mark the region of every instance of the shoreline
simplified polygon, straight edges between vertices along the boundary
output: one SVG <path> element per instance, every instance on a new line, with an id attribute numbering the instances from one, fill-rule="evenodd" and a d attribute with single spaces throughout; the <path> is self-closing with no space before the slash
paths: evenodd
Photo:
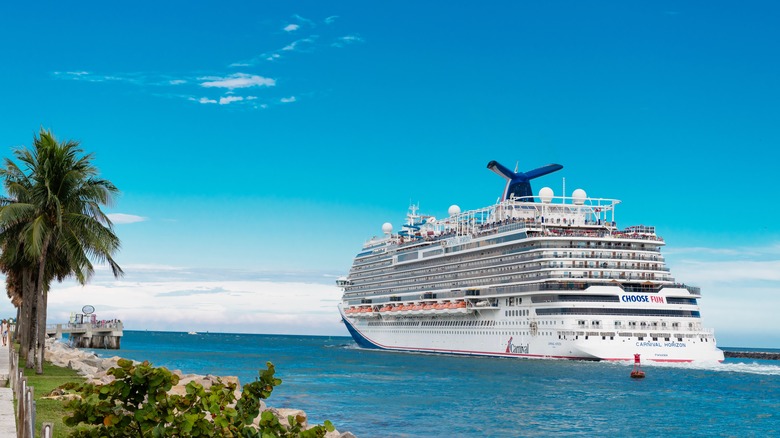
<path id="1" fill-rule="evenodd" d="M 93 352 L 88 352 L 52 338 L 47 338 L 44 359 L 57 366 L 74 370 L 89 383 L 98 384 L 107 384 L 113 381 L 113 376 L 105 374 L 109 369 L 117 366 L 117 361 L 123 358 L 119 356 L 112 356 L 104 359 Z M 180 370 L 169 370 L 180 378 L 177 385 L 171 388 L 169 394 L 184 394 L 186 385 L 194 380 L 205 388 L 210 387 L 218 378 L 225 382 L 233 382 L 237 383 L 236 398 L 240 398 L 241 384 L 237 376 L 218 376 L 210 374 L 205 375 L 195 374 L 185 374 Z M 272 407 L 267 405 L 266 400 L 259 400 L 261 408 L 260 413 L 267 411 L 273 412 L 282 424 L 286 425 L 288 416 L 307 419 L 303 423 L 305 429 L 309 428 L 307 414 L 301 409 Z M 335 430 L 326 434 L 326 438 L 357 438 L 350 432 L 341 432 Z M 61 399 L 65 396 L 53 396 Z M 259 414 L 256 421 L 260 419 Z"/>

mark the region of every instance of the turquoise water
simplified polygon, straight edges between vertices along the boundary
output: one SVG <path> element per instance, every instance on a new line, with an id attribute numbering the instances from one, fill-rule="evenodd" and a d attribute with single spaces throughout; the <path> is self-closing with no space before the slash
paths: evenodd
<path id="1" fill-rule="evenodd" d="M 197 334 L 125 331 L 120 351 L 95 350 L 102 356 L 117 355 L 191 373 L 238 376 L 244 383 L 252 381 L 267 360 L 273 362 L 282 381 L 268 401 L 269 406 L 301 408 L 318 424 L 329 418 L 340 431 L 351 431 L 359 437 L 405 437 L 475 436 L 496 437 L 561 434 L 586 436 L 614 434 L 636 436 L 684 435 L 689 436 L 780 436 L 780 362 L 728 359 L 725 363 L 702 366 L 678 365 L 644 366 L 647 376 L 644 380 L 629 379 L 631 364 L 503 359 L 396 353 L 360 349 L 347 337 L 324 337 L 234 334 Z"/>

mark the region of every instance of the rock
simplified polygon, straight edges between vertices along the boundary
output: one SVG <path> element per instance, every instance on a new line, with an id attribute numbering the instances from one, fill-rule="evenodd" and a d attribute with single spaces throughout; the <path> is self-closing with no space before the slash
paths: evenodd
<path id="1" fill-rule="evenodd" d="M 298 409 L 282 408 L 269 408 L 265 410 L 268 410 L 278 417 L 280 423 L 285 426 L 289 426 L 289 418 L 290 416 L 294 417 L 297 422 L 302 425 L 303 429 L 308 429 L 308 421 L 306 413 L 303 411 Z M 259 417 L 255 420 L 255 424 L 258 424 Z"/>
<path id="2" fill-rule="evenodd" d="M 104 359 L 99 357 L 93 353 L 89 353 L 71 347 L 61 342 L 47 339 L 45 354 L 45 358 L 55 365 L 73 369 L 86 378 L 88 383 L 104 385 L 112 382 L 114 377 L 105 373 L 108 369 L 117 367 L 117 363 L 121 358 L 117 356 Z M 186 386 L 191 382 L 197 382 L 205 388 L 210 388 L 219 378 L 226 386 L 232 383 L 236 385 L 235 397 L 237 401 L 241 396 L 241 385 L 237 376 L 229 376 L 219 377 L 212 375 L 183 374 L 181 370 L 175 370 L 171 372 L 179 377 L 179 382 L 168 393 L 182 395 L 186 394 Z M 264 400 L 259 400 L 260 412 L 268 410 L 274 413 L 283 425 L 289 426 L 288 416 L 293 416 L 297 422 L 305 429 L 309 429 L 308 418 L 305 412 L 299 409 L 281 408 L 268 408 Z M 79 397 L 77 394 L 59 393 L 53 393 L 43 398 L 66 400 Z M 349 432 L 341 433 L 335 431 L 327 433 L 326 438 L 356 438 Z M 256 427 L 259 423 L 260 415 L 253 421 Z M 140 362 L 132 361 L 137 364 Z"/>
<path id="3" fill-rule="evenodd" d="M 83 376 L 89 376 L 91 377 L 98 373 L 98 368 L 89 365 L 83 362 L 76 360 L 72 360 L 68 363 L 68 367 L 76 371 Z"/>
<path id="4" fill-rule="evenodd" d="M 780 360 L 780 353 L 766 352 L 753 352 L 731 351 L 724 351 L 724 356 L 732 358 L 747 358 L 769 360 Z"/>

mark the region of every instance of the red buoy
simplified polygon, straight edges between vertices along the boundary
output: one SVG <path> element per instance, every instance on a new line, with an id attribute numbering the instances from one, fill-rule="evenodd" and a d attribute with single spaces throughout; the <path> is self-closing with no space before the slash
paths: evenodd
<path id="1" fill-rule="evenodd" d="M 634 367 L 630 375 L 631 378 L 643 378 L 645 377 L 645 373 L 641 370 L 640 365 L 640 354 L 634 354 Z"/>

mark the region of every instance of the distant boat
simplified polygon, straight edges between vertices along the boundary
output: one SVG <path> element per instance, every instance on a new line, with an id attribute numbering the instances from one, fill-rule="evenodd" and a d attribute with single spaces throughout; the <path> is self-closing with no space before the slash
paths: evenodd
<path id="1" fill-rule="evenodd" d="M 198 333 L 194 331 L 189 331 L 188 334 L 191 335 L 197 335 Z"/>

